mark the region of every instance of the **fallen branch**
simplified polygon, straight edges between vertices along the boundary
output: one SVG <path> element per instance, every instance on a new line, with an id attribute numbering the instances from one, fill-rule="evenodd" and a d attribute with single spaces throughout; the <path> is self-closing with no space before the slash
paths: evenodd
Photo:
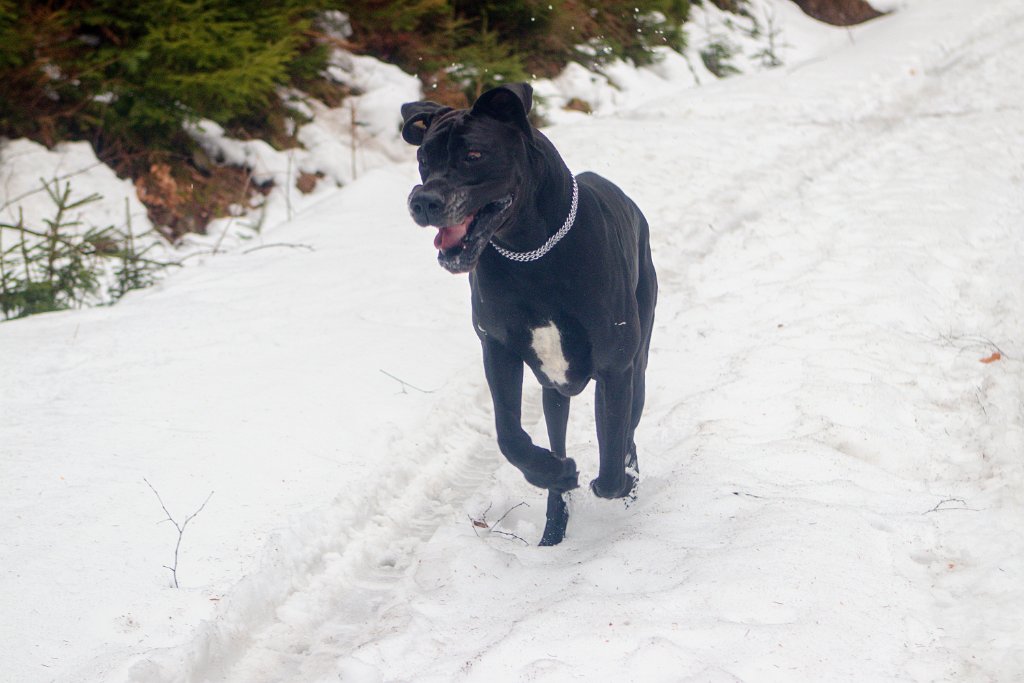
<path id="1" fill-rule="evenodd" d="M 279 242 L 260 245 L 243 250 L 242 254 L 247 254 L 264 249 L 281 247 L 283 248 L 304 249 L 313 252 L 317 250 L 310 245 L 299 243 L 287 243 Z"/>
<path id="2" fill-rule="evenodd" d="M 479 519 L 475 519 L 471 516 L 467 515 L 475 534 L 479 537 L 480 535 L 478 529 L 486 529 L 488 534 L 496 534 L 503 537 L 520 541 L 525 545 L 530 545 L 530 543 L 515 533 L 497 528 L 500 523 L 514 510 L 520 507 L 529 505 L 524 501 L 511 507 L 497 520 L 493 523 L 487 523 L 486 516 L 491 509 L 491 505 L 482 513 Z"/>

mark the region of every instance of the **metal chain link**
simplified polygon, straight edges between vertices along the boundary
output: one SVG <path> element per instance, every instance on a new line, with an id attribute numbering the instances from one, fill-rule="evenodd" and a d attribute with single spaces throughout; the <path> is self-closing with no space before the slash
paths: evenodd
<path id="1" fill-rule="evenodd" d="M 572 227 L 576 217 L 578 205 L 578 186 L 575 176 L 572 176 L 573 188 L 570 212 L 562 227 L 554 234 L 540 247 L 534 250 L 526 252 L 518 252 L 506 249 L 491 241 L 491 245 L 502 255 L 513 261 L 520 262 L 530 262 L 538 260 L 548 253 L 569 231 Z"/>

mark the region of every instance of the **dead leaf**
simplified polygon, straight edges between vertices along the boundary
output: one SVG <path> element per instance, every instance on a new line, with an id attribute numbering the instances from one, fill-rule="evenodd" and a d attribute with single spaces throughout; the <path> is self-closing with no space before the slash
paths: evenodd
<path id="1" fill-rule="evenodd" d="M 1000 360 L 1002 356 L 1000 352 L 997 351 L 992 353 L 989 357 L 981 359 L 980 358 L 980 362 L 987 364 Z"/>

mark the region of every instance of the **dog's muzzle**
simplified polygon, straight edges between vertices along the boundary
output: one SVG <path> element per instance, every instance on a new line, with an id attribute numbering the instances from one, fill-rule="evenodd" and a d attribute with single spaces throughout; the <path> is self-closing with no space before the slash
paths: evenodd
<path id="1" fill-rule="evenodd" d="M 408 201 L 408 207 L 411 215 L 417 224 L 424 227 L 432 224 L 438 225 L 441 221 L 445 208 L 444 197 L 437 191 L 425 189 L 423 185 L 417 185 L 411 192 Z"/>

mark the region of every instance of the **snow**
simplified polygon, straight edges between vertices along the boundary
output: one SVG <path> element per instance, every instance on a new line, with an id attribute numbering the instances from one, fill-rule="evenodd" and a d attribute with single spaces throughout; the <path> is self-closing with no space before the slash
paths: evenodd
<path id="1" fill-rule="evenodd" d="M 376 168 L 395 165 L 407 158 L 408 150 L 398 133 L 401 126 L 400 104 L 420 98 L 419 80 L 393 66 L 365 57 L 351 54 L 339 49 L 332 52 L 327 73 L 331 79 L 348 87 L 352 93 L 339 107 L 332 108 L 299 93 L 282 92 L 281 96 L 295 109 L 311 119 L 297 127 L 295 137 L 304 146 L 285 150 L 277 150 L 263 140 L 242 140 L 230 138 L 216 122 L 203 120 L 189 127 L 191 134 L 214 159 L 251 169 L 253 181 L 259 184 L 273 183 L 273 188 L 259 206 L 248 209 L 241 218 L 226 218 L 211 222 L 206 232 L 214 238 L 186 237 L 186 244 L 198 247 L 213 245 L 216 252 L 226 234 L 235 246 L 293 218 L 299 212 Z M 304 195 L 295 189 L 300 173 L 316 174 L 323 178 L 309 195 Z"/>
<path id="2" fill-rule="evenodd" d="M 697 681 L 1013 681 L 1024 671 L 1024 532 L 1024 342 L 1024 234 L 1024 8 L 1011 1 L 918 0 L 851 32 L 778 16 L 802 55 L 781 68 L 703 84 L 638 74 L 637 87 L 593 116 L 570 114 L 546 131 L 575 171 L 596 170 L 620 184 L 648 215 L 661 287 L 648 381 L 648 405 L 637 436 L 642 484 L 632 506 L 574 493 L 568 535 L 560 547 L 538 548 L 545 500 L 497 452 L 477 342 L 470 327 L 467 283 L 436 266 L 430 231 L 416 229 L 403 204 L 416 175 L 412 149 L 337 189 L 325 190 L 258 235 L 259 251 L 237 250 L 190 266 L 113 306 L 42 315 L 0 325 L 0 658 L 11 681 L 433 681 L 576 680 Z M 574 401 L 568 448 L 587 482 L 597 468 L 592 392 Z M 177 534 L 143 479 L 150 481 L 179 523 L 212 495 L 184 533 L 174 590 L 170 571 Z M 539 391 L 529 382 L 523 421 L 543 443 Z"/>
<path id="3" fill-rule="evenodd" d="M 68 217 L 69 222 L 80 220 L 87 214 L 90 222 L 96 227 L 114 226 L 123 231 L 130 221 L 134 233 L 138 235 L 152 231 L 152 226 L 130 180 L 119 179 L 112 170 L 97 160 L 90 144 L 86 142 L 60 143 L 52 150 L 26 139 L 0 141 L 0 221 L 16 226 L 20 217 L 26 226 L 42 228 L 44 219 L 53 219 L 57 209 L 45 190 L 44 183 L 53 188 L 55 181 L 62 190 L 66 183 L 72 186 L 71 203 L 96 193 L 99 198 Z"/>
<path id="4" fill-rule="evenodd" d="M 700 53 L 716 42 L 725 42 L 732 47 L 733 56 L 727 61 L 742 73 L 749 74 L 764 72 L 769 68 L 759 54 L 769 48 L 769 34 L 773 34 L 773 51 L 779 60 L 792 68 L 819 57 L 823 52 L 848 43 L 850 39 L 847 31 L 826 27 L 808 17 L 790 0 L 757 0 L 749 4 L 750 14 L 746 17 L 722 11 L 711 3 L 692 6 L 686 29 L 686 49 L 680 54 L 666 47 L 654 49 L 656 60 L 649 67 L 638 69 L 626 61 L 614 60 L 602 67 L 601 73 L 590 71 L 578 64 L 571 64 L 555 78 L 540 80 L 534 84 L 543 118 L 553 123 L 570 124 L 583 116 L 579 111 L 563 109 L 573 98 L 586 102 L 593 116 L 617 115 L 621 110 L 635 108 L 670 95 L 682 88 L 713 84 L 718 79 L 704 65 Z"/>

